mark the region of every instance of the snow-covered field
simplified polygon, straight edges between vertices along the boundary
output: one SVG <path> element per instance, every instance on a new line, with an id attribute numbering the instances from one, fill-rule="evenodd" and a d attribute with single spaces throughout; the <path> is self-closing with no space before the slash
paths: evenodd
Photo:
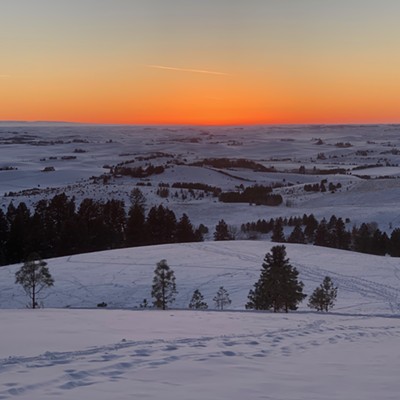
<path id="1" fill-rule="evenodd" d="M 280 314 L 244 311 L 248 292 L 258 277 L 263 258 L 273 245 L 267 241 L 234 241 L 166 245 L 108 251 L 47 260 L 56 285 L 44 293 L 40 310 L 26 310 L 27 299 L 22 289 L 13 283 L 19 265 L 0 267 L 0 399 L 91 399 L 240 400 L 244 399 L 303 400 L 347 399 L 398 400 L 400 389 L 398 374 L 400 363 L 400 259 L 367 255 L 313 246 L 287 245 L 288 258 L 299 270 L 305 293 L 310 294 L 328 274 L 339 288 L 337 304 L 329 315 L 310 311 L 305 301 L 296 313 Z M 147 208 L 162 203 L 181 215 L 184 211 L 195 224 L 204 223 L 212 231 L 221 217 L 232 226 L 262 218 L 298 216 L 313 213 L 319 218 L 335 215 L 352 220 L 350 225 L 374 221 L 388 233 L 400 226 L 400 150 L 400 125 L 351 126 L 175 127 L 83 126 L 79 125 L 0 123 L 0 206 L 5 210 L 10 202 L 24 201 L 31 207 L 39 200 L 62 192 L 79 200 L 88 197 L 99 199 L 122 198 L 129 204 L 128 193 L 139 183 L 147 198 Z M 160 198 L 155 192 L 160 182 L 201 182 L 228 190 L 244 185 L 280 183 L 288 186 L 274 190 L 285 198 L 280 207 L 251 206 L 247 204 L 224 204 L 209 196 L 200 199 Z M 164 258 L 175 272 L 178 293 L 171 309 L 164 312 L 137 308 L 144 298 L 150 300 L 151 283 L 155 264 Z M 158 165 L 168 166 L 164 173 L 144 180 L 121 177 L 111 178 L 108 184 L 96 183 L 91 179 L 109 171 L 109 166 L 131 160 L 133 166 Z M 248 169 L 212 169 L 189 164 L 209 157 L 251 160 L 268 167 L 273 165 L 278 172 L 255 172 Z M 215 311 L 212 299 L 220 285 L 228 290 L 232 303 L 226 312 Z M 343 186 L 335 192 L 313 193 L 303 191 L 304 183 L 318 183 L 323 179 Z M 211 311 L 188 311 L 187 307 L 194 289 L 201 289 Z M 320 170 L 343 168 L 346 174 L 311 174 L 314 167 Z M 97 309 L 96 304 L 106 301 L 107 309 Z M 299 166 L 306 166 L 307 174 L 299 174 Z M 42 172 L 45 167 L 54 167 L 54 171 Z"/>
<path id="2" fill-rule="evenodd" d="M 0 205 L 4 211 L 12 200 L 16 204 L 22 200 L 32 207 L 40 198 L 50 198 L 59 192 L 75 197 L 77 202 L 86 197 L 101 199 L 124 199 L 129 206 L 128 194 L 138 183 L 152 186 L 139 186 L 147 198 L 147 208 L 163 203 L 179 215 L 186 212 L 194 224 L 204 223 L 212 231 L 219 219 L 224 218 L 229 225 L 238 225 L 261 218 L 292 216 L 314 213 L 318 218 L 329 218 L 333 213 L 343 218 L 351 218 L 352 224 L 375 221 L 379 223 L 379 229 L 389 232 L 400 225 L 400 182 L 399 178 L 400 152 L 400 125 L 264 126 L 234 127 L 181 127 L 111 126 L 52 124 L 40 123 L 0 123 L 0 201 Z M 199 182 L 229 190 L 235 190 L 237 186 L 278 183 L 291 186 L 274 190 L 284 196 L 284 203 L 279 207 L 257 207 L 246 204 L 222 204 L 210 195 L 200 199 L 174 197 L 172 188 L 169 198 L 161 198 L 156 194 L 159 183 L 172 184 L 176 182 Z M 166 168 L 164 173 L 143 179 L 124 177 L 113 178 L 105 185 L 89 179 L 109 172 L 109 167 L 129 161 L 131 166 L 162 165 Z M 224 158 L 235 159 L 243 158 L 276 169 L 275 173 L 238 168 L 217 169 L 190 165 L 206 158 Z M 335 192 L 313 193 L 303 191 L 304 183 L 318 183 L 324 179 L 343 187 Z M 314 167 L 318 170 L 334 170 L 331 174 L 313 174 Z M 306 167 L 307 174 L 298 173 L 301 166 Z M 54 167 L 54 172 L 42 172 L 47 167 Z M 346 174 L 334 172 L 339 168 L 345 170 Z"/>
<path id="3" fill-rule="evenodd" d="M 277 400 L 374 399 L 397 400 L 400 387 L 398 376 L 399 356 L 400 319 L 396 318 L 303 314 L 267 314 L 232 312 L 150 311 L 68 310 L 9 311 L 2 310 L 1 315 L 1 330 L 0 399 L 78 399 L 117 400 L 140 399 L 213 400 L 272 399 Z"/>
<path id="4" fill-rule="evenodd" d="M 47 291 L 43 301 L 46 308 L 38 310 L 23 310 L 26 299 L 23 290 L 12 282 L 18 266 L 1 267 L 0 272 L 0 303 L 4 309 L 0 310 L 0 383 L 0 399 L 132 399 L 278 399 L 397 399 L 400 388 L 398 377 L 400 354 L 398 343 L 400 336 L 400 262 L 394 258 L 373 256 L 313 246 L 287 244 L 287 252 L 292 264 L 298 268 L 308 294 L 329 274 L 339 288 L 338 301 L 332 313 L 327 314 L 312 312 L 303 304 L 297 312 L 282 314 L 243 311 L 248 291 L 258 277 L 264 255 L 273 244 L 263 241 L 233 241 L 153 246 L 79 255 L 48 260 L 49 269 L 55 279 L 55 286 Z M 230 294 L 233 303 L 228 311 L 195 311 L 172 309 L 164 311 L 133 309 L 146 297 L 150 300 L 151 282 L 155 265 L 162 258 L 166 259 L 176 275 L 178 294 L 174 307 L 186 308 L 194 289 L 199 288 L 212 309 L 212 297 L 222 284 Z M 74 309 L 78 307 L 94 308 L 101 300 L 109 303 L 106 309 Z"/>

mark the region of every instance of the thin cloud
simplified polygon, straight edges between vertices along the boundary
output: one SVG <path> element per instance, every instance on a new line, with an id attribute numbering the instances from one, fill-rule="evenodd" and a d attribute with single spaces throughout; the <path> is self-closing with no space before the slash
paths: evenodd
<path id="1" fill-rule="evenodd" d="M 8 75 L 0 74 L 0 78 L 9 78 L 12 76 Z"/>
<path id="2" fill-rule="evenodd" d="M 209 70 L 197 69 L 182 68 L 166 66 L 158 65 L 147 65 L 147 67 L 157 69 L 168 70 L 184 72 L 207 74 L 225 76 L 231 76 L 233 75 L 228 73 L 222 72 Z"/>

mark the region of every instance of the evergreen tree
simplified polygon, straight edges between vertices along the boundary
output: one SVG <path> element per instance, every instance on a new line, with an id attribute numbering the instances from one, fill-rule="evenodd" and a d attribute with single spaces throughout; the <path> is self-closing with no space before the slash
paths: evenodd
<path id="1" fill-rule="evenodd" d="M 222 219 L 221 219 L 216 226 L 214 234 L 214 240 L 217 241 L 231 240 L 233 239 L 230 234 L 229 231 L 228 226 L 224 220 Z"/>
<path id="2" fill-rule="evenodd" d="M 273 242 L 278 242 L 283 243 L 286 241 L 284 235 L 282 222 L 280 220 L 276 220 L 274 226 L 272 233 L 271 240 Z"/>
<path id="3" fill-rule="evenodd" d="M 389 247 L 390 255 L 393 257 L 400 257 L 400 228 L 397 228 L 392 231 L 389 242 Z"/>
<path id="4" fill-rule="evenodd" d="M 103 216 L 105 228 L 107 239 L 106 238 L 108 248 L 117 248 L 122 246 L 124 240 L 126 219 L 125 206 L 124 201 L 112 199 L 107 201 L 104 205 L 103 212 Z"/>
<path id="5" fill-rule="evenodd" d="M 338 218 L 331 232 L 332 247 L 348 250 L 350 248 L 351 242 L 351 235 L 346 229 L 344 222 L 343 222 L 342 218 Z"/>
<path id="6" fill-rule="evenodd" d="M 289 236 L 287 240 L 288 243 L 295 243 L 304 244 L 305 242 L 305 236 L 302 229 L 300 225 L 296 225 L 293 230 L 291 234 Z"/>
<path id="7" fill-rule="evenodd" d="M 155 244 L 172 243 L 175 241 L 176 233 L 176 227 L 177 223 L 175 214 L 167 208 L 160 205 L 157 207 L 152 207 L 149 212 L 147 218 L 146 223 L 146 227 L 149 244 Z"/>
<path id="8" fill-rule="evenodd" d="M 7 264 L 6 247 L 6 243 L 8 239 L 8 228 L 9 230 L 8 223 L 5 213 L 0 209 L 0 265 L 4 265 Z"/>
<path id="9" fill-rule="evenodd" d="M 355 228 L 354 230 L 353 228 L 353 240 L 354 244 L 353 246 L 355 251 L 365 253 L 369 253 L 369 251 L 371 247 L 371 242 L 373 233 L 370 225 L 365 223 L 362 223 L 359 229 Z"/>
<path id="10" fill-rule="evenodd" d="M 311 214 L 307 217 L 305 214 L 303 217 L 303 222 L 305 226 L 304 233 L 309 242 L 312 242 L 314 239 L 315 232 L 318 226 L 318 222 L 316 218 L 315 218 L 313 214 Z"/>
<path id="11" fill-rule="evenodd" d="M 316 288 L 310 297 L 309 301 L 308 306 L 317 310 L 318 311 L 325 311 L 327 312 L 333 307 L 336 300 L 338 288 L 334 286 L 332 281 L 330 277 L 326 276 L 323 281 L 323 282 L 320 286 Z"/>
<path id="12" fill-rule="evenodd" d="M 152 293 L 151 294 L 154 300 L 153 303 L 155 307 L 165 310 L 168 304 L 172 303 L 175 299 L 175 296 L 177 292 L 176 287 L 174 271 L 168 266 L 167 262 L 164 259 L 157 263 L 157 265 L 154 274 L 152 289 Z"/>
<path id="13" fill-rule="evenodd" d="M 206 310 L 208 307 L 207 303 L 204 301 L 204 297 L 198 289 L 196 289 L 193 294 L 191 300 L 189 304 L 189 308 L 191 309 L 202 310 Z"/>
<path id="14" fill-rule="evenodd" d="M 181 218 L 178 222 L 176 226 L 176 243 L 196 242 L 198 238 L 191 222 L 190 221 L 189 217 L 184 213 Z"/>
<path id="15" fill-rule="evenodd" d="M 31 218 L 29 209 L 23 201 L 13 210 L 13 216 L 11 220 L 6 248 L 7 259 L 8 263 L 17 263 L 26 258 L 32 252 L 31 243 Z"/>
<path id="16" fill-rule="evenodd" d="M 226 289 L 223 288 L 223 286 L 221 286 L 213 299 L 217 308 L 217 309 L 222 310 L 227 306 L 231 304 L 231 299 L 230 301 L 229 295 Z"/>
<path id="17" fill-rule="evenodd" d="M 45 288 L 53 286 L 54 281 L 47 267 L 47 263 L 41 259 L 37 254 L 32 254 L 20 269 L 16 272 L 15 277 L 16 278 L 15 283 L 20 284 L 23 288 L 30 299 L 30 308 L 34 309 L 38 307 L 38 296 Z"/>
<path id="18" fill-rule="evenodd" d="M 315 239 L 314 244 L 318 246 L 329 246 L 330 244 L 330 236 L 329 232 L 325 218 L 323 218 L 319 224 L 316 230 L 315 235 Z"/>
<path id="19" fill-rule="evenodd" d="M 266 254 L 259 279 L 254 285 L 254 289 L 250 290 L 248 297 L 249 300 L 245 308 L 260 310 L 268 310 L 272 309 L 274 312 L 283 311 L 296 310 L 299 303 L 307 296 L 303 294 L 303 283 L 298 280 L 298 272 L 296 268 L 291 265 L 286 257 L 286 249 L 284 245 L 272 247 L 271 252 Z"/>
<path id="20" fill-rule="evenodd" d="M 128 246 L 138 246 L 146 242 L 146 236 L 145 217 L 144 208 L 139 205 L 141 204 L 134 204 L 130 207 L 126 224 L 126 242 Z"/>

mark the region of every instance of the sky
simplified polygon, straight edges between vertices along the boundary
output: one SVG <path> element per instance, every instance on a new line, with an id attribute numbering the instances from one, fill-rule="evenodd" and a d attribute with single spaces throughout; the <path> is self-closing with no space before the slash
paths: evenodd
<path id="1" fill-rule="evenodd" d="M 0 0 L 0 120 L 59 121 L 122 124 L 191 124 L 214 125 L 224 124 L 325 123 L 400 123 L 400 0 L 388 0 Z"/>

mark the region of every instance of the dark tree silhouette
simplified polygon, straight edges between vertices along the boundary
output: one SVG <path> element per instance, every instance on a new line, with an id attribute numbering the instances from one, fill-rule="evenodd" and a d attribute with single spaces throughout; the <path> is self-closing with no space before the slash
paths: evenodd
<path id="1" fill-rule="evenodd" d="M 20 284 L 23 288 L 30 299 L 30 308 L 35 309 L 38 305 L 38 296 L 45 288 L 53 286 L 54 281 L 47 267 L 47 263 L 41 259 L 37 254 L 32 254 L 20 269 L 16 272 L 15 277 L 16 278 L 15 283 Z"/>
<path id="2" fill-rule="evenodd" d="M 222 219 L 221 219 L 216 226 L 214 234 L 214 240 L 217 241 L 231 240 L 233 239 L 230 233 L 229 232 L 228 226 L 224 220 Z"/>
<path id="3" fill-rule="evenodd" d="M 316 288 L 310 297 L 309 301 L 308 306 L 317 310 L 318 311 L 325 311 L 327 312 L 333 307 L 336 300 L 338 288 L 334 286 L 332 281 L 330 277 L 326 276 L 323 282 L 320 286 Z"/>
<path id="4" fill-rule="evenodd" d="M 273 229 L 271 239 L 271 241 L 275 242 L 279 242 L 282 243 L 286 241 L 285 238 L 283 230 L 283 225 L 281 221 L 280 220 L 276 220 Z"/>
<path id="5" fill-rule="evenodd" d="M 286 251 L 285 246 L 273 246 L 270 253 L 266 254 L 259 279 L 254 285 L 254 289 L 250 290 L 248 297 L 249 300 L 245 308 L 260 310 L 268 310 L 272 309 L 275 312 L 282 311 L 296 310 L 299 303 L 307 296 L 303 294 L 303 283 L 298 280 L 298 272 L 296 268 L 291 265 L 286 257 Z"/>
<path id="6" fill-rule="evenodd" d="M 175 296 L 177 292 L 176 287 L 174 271 L 170 269 L 170 268 L 165 260 L 161 260 L 157 265 L 154 274 L 152 289 L 152 296 L 154 300 L 153 303 L 155 307 L 165 310 L 168 304 L 172 303 L 175 299 Z"/>
<path id="7" fill-rule="evenodd" d="M 189 304 L 189 308 L 192 309 L 200 310 L 204 310 L 208 309 L 208 305 L 207 304 L 204 300 L 204 297 L 198 289 L 196 289 L 193 294 L 191 300 Z"/>

